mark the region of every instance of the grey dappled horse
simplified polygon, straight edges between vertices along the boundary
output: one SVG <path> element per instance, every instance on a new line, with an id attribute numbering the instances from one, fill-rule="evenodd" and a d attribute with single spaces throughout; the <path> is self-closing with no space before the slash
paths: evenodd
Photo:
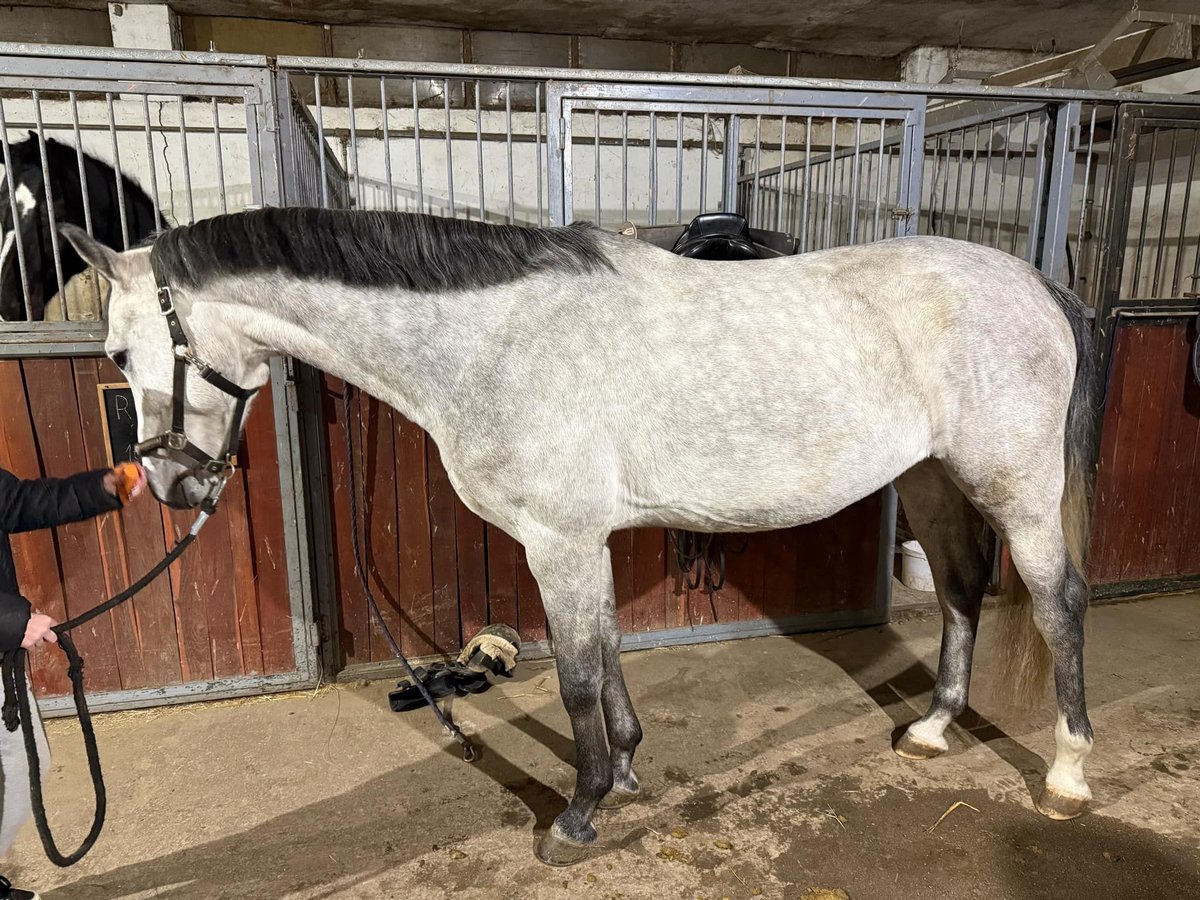
<path id="1" fill-rule="evenodd" d="M 154 295 L 166 285 L 196 354 L 233 382 L 249 389 L 267 382 L 269 357 L 289 354 L 361 387 L 429 431 L 466 506 L 522 543 L 543 598 L 577 750 L 575 795 L 537 848 L 542 861 L 561 865 L 581 860 L 596 837 L 594 810 L 632 801 L 640 789 L 631 764 L 642 733 L 622 677 L 608 536 L 618 529 L 647 526 L 722 532 L 773 529 L 819 520 L 895 481 L 916 534 L 930 557 L 945 620 L 941 656 L 932 706 L 895 747 L 905 757 L 929 758 L 948 749 L 943 730 L 965 708 L 977 622 L 988 573 L 984 521 L 1005 537 L 1027 589 L 1024 630 L 1001 650 L 1018 663 L 1053 658 L 1059 713 L 1055 754 L 1038 807 L 1054 819 L 1079 815 L 1090 795 L 1082 770 L 1093 739 L 1085 708 L 1082 654 L 1086 586 L 1078 568 L 1080 528 L 1069 543 L 1063 523 L 1078 525 L 1087 500 L 1081 469 L 1091 410 L 1087 325 L 1077 298 L 1016 258 L 978 245 L 918 236 L 761 262 L 698 262 L 584 225 L 532 230 L 393 213 L 267 209 L 212 219 L 162 234 L 153 246 L 119 254 L 68 228 L 77 251 L 113 282 L 106 349 L 132 386 L 142 438 L 166 431 L 171 419 L 172 342 Z M 186 435 L 208 455 L 221 453 L 235 401 L 201 379 L 187 381 Z M 200 504 L 213 477 L 191 460 L 159 450 L 145 461 L 154 495 L 175 508 Z M 711 413 L 700 421 L 686 412 L 698 391 Z"/>

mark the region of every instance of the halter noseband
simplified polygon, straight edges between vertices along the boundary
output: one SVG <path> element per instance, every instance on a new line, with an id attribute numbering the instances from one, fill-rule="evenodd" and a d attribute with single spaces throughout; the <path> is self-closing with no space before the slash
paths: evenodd
<path id="1" fill-rule="evenodd" d="M 247 403 L 259 389 L 245 389 L 227 379 L 198 357 L 192 349 L 174 306 L 170 288 L 164 285 L 158 287 L 157 297 L 161 312 L 166 320 L 173 345 L 174 361 L 172 399 L 172 422 L 170 430 L 138 443 L 134 454 L 141 457 L 160 451 L 183 454 L 198 463 L 193 470 L 203 470 L 218 476 L 219 480 L 201 506 L 209 513 L 234 470 L 234 460 L 239 440 L 241 425 Z M 236 400 L 222 457 L 210 456 L 188 439 L 185 429 L 186 378 L 190 367 L 200 378 Z"/>

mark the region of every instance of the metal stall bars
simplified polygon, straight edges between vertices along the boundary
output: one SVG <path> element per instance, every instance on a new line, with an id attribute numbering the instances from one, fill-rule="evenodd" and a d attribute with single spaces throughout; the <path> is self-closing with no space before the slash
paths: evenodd
<path id="1" fill-rule="evenodd" d="M 1100 256 L 1098 236 L 1103 230 L 1106 205 L 1101 194 L 1106 185 L 1111 156 L 1111 131 L 1116 111 L 1115 104 L 1092 101 L 1035 102 L 935 100 L 927 113 L 921 231 L 981 243 L 1020 256 L 1069 286 L 1093 305 Z"/>
<path id="2" fill-rule="evenodd" d="M 277 90 L 292 105 L 291 128 L 284 131 L 284 157 L 292 159 L 297 173 L 287 199 L 319 206 L 393 210 L 524 225 L 547 225 L 549 171 L 544 123 L 545 81 L 500 69 L 466 66 L 413 67 L 391 62 L 281 57 Z"/>
<path id="3" fill-rule="evenodd" d="M 558 127 L 549 129 L 551 157 L 561 169 L 561 184 L 552 184 L 551 206 L 557 223 L 583 216 L 611 229 L 626 221 L 649 225 L 688 221 L 699 213 L 720 210 L 739 212 L 758 228 L 792 231 L 807 249 L 837 244 L 842 233 L 909 233 L 908 219 L 919 188 L 918 156 L 924 104 L 920 97 L 811 90 L 706 85 L 703 89 L 671 84 L 606 84 L 573 82 L 551 84 L 547 110 Z M 895 136 L 894 146 L 877 161 L 881 130 Z M 603 189 L 620 178 L 619 191 Z M 835 201 L 841 191 L 854 202 Z"/>
<path id="4" fill-rule="evenodd" d="M 12 221 L 4 246 L 16 265 L 0 265 L 3 295 L 20 297 L 19 313 L 0 323 L 0 377 L 10 414 L 2 422 L 7 467 L 24 476 L 59 475 L 112 463 L 123 450 L 114 437 L 130 409 L 119 370 L 102 357 L 104 296 L 56 229 L 68 220 L 116 248 L 132 247 L 162 228 L 234 210 L 281 202 L 269 68 L 261 57 L 0 45 L 0 148 L 5 166 L 3 204 Z M 247 424 L 242 473 L 221 527 L 203 536 L 172 579 L 161 579 L 133 604 L 111 614 L 84 639 L 93 709 L 103 709 L 286 689 L 313 683 L 316 675 L 303 504 L 296 493 L 302 466 L 293 439 L 298 424 L 285 364 L 275 363 L 269 401 L 262 400 Z M 18 538 L 25 582 L 44 610 L 61 618 L 92 605 L 147 569 L 186 526 L 187 514 L 164 514 L 152 503 L 127 509 L 119 523 L 103 520 Z M 67 684 L 58 668 L 39 661 L 33 676 L 50 714 L 68 710 Z"/>
<path id="5" fill-rule="evenodd" d="M 1102 251 L 1097 343 L 1105 404 L 1095 432 L 1097 475 L 1089 573 L 1099 596 L 1123 596 L 1200 586 L 1200 522 L 1194 488 L 1200 481 L 1200 256 L 1200 108 L 1140 103 L 1123 107 L 1113 141 L 1119 149 L 1110 180 L 1110 214 Z"/>

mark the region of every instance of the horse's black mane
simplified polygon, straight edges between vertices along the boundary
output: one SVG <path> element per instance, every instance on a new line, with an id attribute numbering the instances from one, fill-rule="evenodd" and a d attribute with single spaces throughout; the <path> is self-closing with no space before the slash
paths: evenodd
<path id="1" fill-rule="evenodd" d="M 488 287 L 552 268 L 580 274 L 610 265 L 590 224 L 561 228 L 529 228 L 393 212 L 328 210 L 311 208 L 268 208 L 211 218 L 161 234 L 154 242 L 150 260 L 160 284 L 196 287 L 223 276 L 281 272 L 303 279 L 327 279 L 358 287 L 393 286 L 424 292 Z"/>

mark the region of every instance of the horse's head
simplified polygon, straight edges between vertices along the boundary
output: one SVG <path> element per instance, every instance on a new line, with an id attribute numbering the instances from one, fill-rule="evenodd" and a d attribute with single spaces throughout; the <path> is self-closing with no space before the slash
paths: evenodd
<path id="1" fill-rule="evenodd" d="M 46 193 L 39 145 L 35 134 L 31 132 L 27 140 L 9 145 L 11 165 L 0 188 L 0 291 L 0 318 L 7 321 L 41 319 L 46 304 L 57 289 L 49 220 L 46 207 Z M 20 254 L 23 254 L 28 290 L 28 316 L 22 283 Z M 16 220 L 12 217 L 15 206 Z"/>
<path id="2" fill-rule="evenodd" d="M 60 230 L 83 259 L 111 283 L 105 351 L 124 374 L 131 389 L 138 418 L 139 447 L 152 492 L 161 501 L 175 508 L 193 508 L 202 504 L 219 481 L 227 452 L 236 441 L 245 417 L 247 398 L 240 400 L 228 390 L 245 386 L 250 394 L 269 379 L 269 358 L 232 322 L 214 289 L 156 284 L 150 246 L 119 253 L 98 242 L 78 227 L 67 225 Z M 188 347 L 181 351 L 160 303 L 160 287 L 169 287 L 169 305 Z M 187 361 L 182 381 L 177 380 L 176 363 L 182 355 Z M 174 433 L 186 437 L 186 448 L 181 440 L 164 440 Z M 158 447 L 143 446 L 158 439 Z"/>

